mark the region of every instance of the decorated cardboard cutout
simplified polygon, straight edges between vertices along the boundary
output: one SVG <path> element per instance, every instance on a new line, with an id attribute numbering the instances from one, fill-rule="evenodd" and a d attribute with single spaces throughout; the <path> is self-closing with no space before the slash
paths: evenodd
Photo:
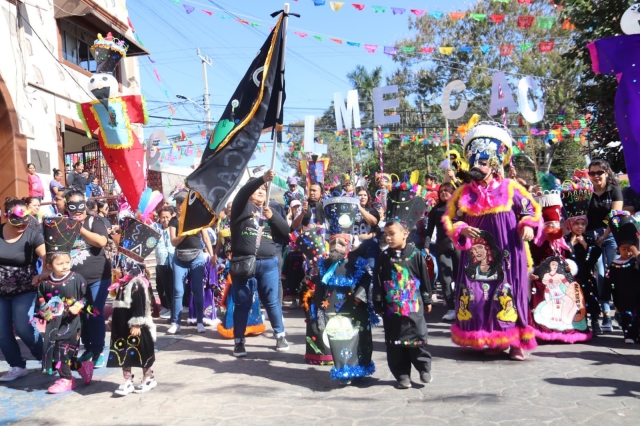
<path id="1" fill-rule="evenodd" d="M 636 2 L 623 15 L 621 21 L 621 29 L 626 35 L 616 36 L 598 40 L 587 45 L 591 55 L 593 71 L 597 74 L 613 74 L 617 76 L 619 84 L 615 99 L 615 117 L 624 151 L 626 164 L 630 185 L 636 193 L 640 193 L 640 164 L 637 160 L 640 156 L 640 121 L 638 117 L 640 113 L 640 93 L 638 89 L 640 78 L 640 68 L 636 63 L 636 58 L 640 57 L 640 5 Z"/>
<path id="2" fill-rule="evenodd" d="M 503 254 L 501 249 L 496 246 L 494 238 L 489 232 L 481 231 L 479 237 L 472 239 L 471 247 L 469 250 L 469 262 L 465 267 L 465 273 L 470 280 L 481 281 L 501 281 L 504 279 L 503 264 Z"/>

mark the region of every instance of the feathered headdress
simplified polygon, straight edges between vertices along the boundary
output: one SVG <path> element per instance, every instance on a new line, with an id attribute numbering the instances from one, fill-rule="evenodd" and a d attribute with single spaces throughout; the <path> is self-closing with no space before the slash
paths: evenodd
<path id="1" fill-rule="evenodd" d="M 163 195 L 158 191 L 154 191 L 150 188 L 147 188 L 142 194 L 135 216 L 144 223 L 149 224 L 153 222 L 152 213 L 153 211 L 163 199 Z"/>

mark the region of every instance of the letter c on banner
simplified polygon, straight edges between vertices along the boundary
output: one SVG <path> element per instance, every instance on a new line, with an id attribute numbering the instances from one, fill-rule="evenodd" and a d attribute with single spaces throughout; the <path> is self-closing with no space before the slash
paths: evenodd
<path id="1" fill-rule="evenodd" d="M 460 80 L 456 80 L 447 84 L 443 92 L 442 97 L 442 101 L 441 105 L 444 116 L 448 119 L 458 119 L 463 117 L 467 110 L 468 104 L 465 100 L 461 100 L 459 106 L 457 110 L 451 110 L 450 99 L 452 91 L 456 90 L 457 91 L 462 92 L 466 90 L 466 86 L 464 82 Z"/>
<path id="2" fill-rule="evenodd" d="M 532 110 L 529 102 L 528 95 L 529 90 L 534 91 L 540 90 L 536 81 L 530 76 L 526 76 L 519 81 L 518 88 L 518 103 L 520 112 L 526 121 L 532 124 L 542 121 L 544 117 L 545 108 L 545 104 L 539 100 L 537 103 L 537 110 Z"/>

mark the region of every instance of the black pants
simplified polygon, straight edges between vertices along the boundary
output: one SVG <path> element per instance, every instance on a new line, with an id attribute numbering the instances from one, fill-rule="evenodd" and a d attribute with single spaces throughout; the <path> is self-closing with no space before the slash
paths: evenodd
<path id="1" fill-rule="evenodd" d="M 640 322 L 637 315 L 638 313 L 638 307 L 633 305 L 623 308 L 616 306 L 620 313 L 621 321 L 621 325 L 623 332 L 624 339 L 631 339 L 637 342 L 639 337 L 639 328 Z"/>
<path id="2" fill-rule="evenodd" d="M 438 268 L 438 279 L 441 283 L 444 294 L 444 298 L 447 305 L 448 310 L 455 310 L 454 292 L 452 287 L 452 283 L 456 278 L 460 257 L 460 251 L 453 249 L 447 249 L 439 250 L 436 245 L 436 257 Z"/>
<path id="3" fill-rule="evenodd" d="M 170 265 L 156 265 L 156 288 L 162 307 L 166 309 L 171 309 L 172 294 L 173 286 L 173 273 Z"/>
<path id="4" fill-rule="evenodd" d="M 412 364 L 420 372 L 430 372 L 432 357 L 430 353 L 426 350 L 426 346 L 413 346 L 391 345 L 387 345 L 387 360 L 389 368 L 391 372 L 397 380 L 410 377 Z"/>

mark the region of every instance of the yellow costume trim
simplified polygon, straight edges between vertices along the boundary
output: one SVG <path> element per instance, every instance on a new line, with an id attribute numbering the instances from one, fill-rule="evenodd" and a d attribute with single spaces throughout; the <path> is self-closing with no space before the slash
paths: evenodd
<path id="1" fill-rule="evenodd" d="M 179 225 L 178 236 L 184 236 L 195 235 L 202 231 L 201 230 L 205 228 L 212 227 L 215 223 L 217 219 L 217 215 L 210 207 L 208 203 L 197 191 L 191 191 L 184 200 L 181 209 Z M 212 219 L 209 224 L 201 228 L 197 228 L 189 231 L 183 231 L 184 223 L 186 217 L 187 209 L 187 205 L 190 195 L 190 194 L 194 194 L 202 203 L 208 211 L 212 216 Z"/>
<path id="2" fill-rule="evenodd" d="M 115 149 L 128 149 L 132 147 L 133 143 L 133 135 L 128 114 L 127 105 L 120 97 L 116 98 L 109 98 L 109 103 L 121 103 L 124 120 L 124 124 L 127 134 L 128 143 L 124 145 L 119 144 L 115 145 L 109 143 L 106 137 L 106 133 L 104 129 L 103 124 L 95 109 L 96 104 L 100 103 L 99 99 L 90 102 L 92 105 L 90 109 L 93 116 L 99 127 L 99 130 L 106 148 Z"/>
<path id="3" fill-rule="evenodd" d="M 455 190 L 451 198 L 447 204 L 447 210 L 446 215 L 443 216 L 444 219 L 443 224 L 445 230 L 448 236 L 453 239 L 455 231 L 459 227 L 464 225 L 464 222 L 459 222 L 453 225 L 453 220 L 457 214 L 457 204 L 462 192 L 463 185 Z"/>
<path id="4" fill-rule="evenodd" d="M 510 339 L 505 337 L 474 339 L 467 339 L 461 338 L 454 334 L 452 334 L 452 338 L 453 342 L 458 344 L 461 346 L 471 346 L 473 347 L 482 345 L 492 347 L 494 343 L 497 347 L 509 345 L 516 338 Z"/>

